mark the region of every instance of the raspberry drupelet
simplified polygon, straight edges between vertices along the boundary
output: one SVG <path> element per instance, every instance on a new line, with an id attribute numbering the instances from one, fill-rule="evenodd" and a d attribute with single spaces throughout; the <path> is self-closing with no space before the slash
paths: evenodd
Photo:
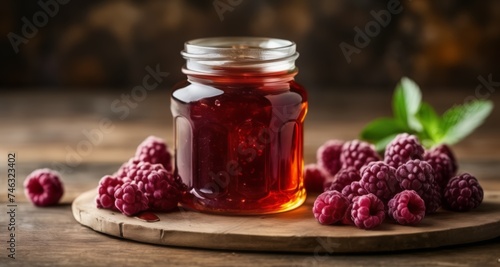
<path id="1" fill-rule="evenodd" d="M 349 185 L 343 188 L 342 193 L 348 200 L 352 202 L 352 201 L 355 197 L 368 194 L 368 192 L 360 185 L 359 181 L 354 181 L 356 182 L 353 182 Z"/>
<path id="2" fill-rule="evenodd" d="M 426 152 L 424 156 L 424 160 L 430 164 L 434 170 L 435 174 L 435 179 L 438 184 L 441 188 L 445 187 L 450 178 L 454 176 L 453 165 L 452 161 L 447 154 L 437 150 L 431 150 Z"/>
<path id="3" fill-rule="evenodd" d="M 316 154 L 318 167 L 321 168 L 331 176 L 334 176 L 340 169 L 342 165 L 340 158 L 342 147 L 344 142 L 340 140 L 331 139 L 333 140 L 329 140 L 319 147 Z"/>
<path id="4" fill-rule="evenodd" d="M 349 205 L 349 201 L 338 191 L 326 191 L 319 195 L 316 199 L 314 203 L 313 209 L 313 213 L 315 217 L 319 223 L 327 225 L 336 223 L 342 221 L 346 214 L 347 209 Z"/>
<path id="5" fill-rule="evenodd" d="M 396 177 L 402 189 L 410 190 L 414 190 L 419 196 L 423 197 L 425 193 L 431 190 L 432 185 L 434 182 L 434 171 L 431 165 L 427 162 L 416 159 L 417 160 L 410 160 L 403 164 L 399 166 L 396 172 Z"/>
<path id="6" fill-rule="evenodd" d="M 417 224 L 425 217 L 426 211 L 426 207 L 423 199 L 413 190 L 405 190 L 395 195 L 389 202 L 388 205 L 388 215 L 392 218 L 398 223 L 402 225 L 413 225 Z"/>
<path id="7" fill-rule="evenodd" d="M 403 133 L 396 136 L 386 147 L 384 158 L 384 161 L 391 166 L 395 168 L 408 161 L 414 159 L 418 159 L 422 160 L 425 150 L 416 136 L 405 133 Z"/>
<path id="8" fill-rule="evenodd" d="M 478 181 L 475 177 L 467 173 L 465 173 L 458 176 L 451 178 L 448 183 L 444 190 L 444 206 L 449 209 L 455 211 L 467 211 L 478 207 L 482 203 L 484 194 L 483 190 Z"/>
<path id="9" fill-rule="evenodd" d="M 365 229 L 371 229 L 379 225 L 384 221 L 385 217 L 385 208 L 383 202 L 373 194 L 369 193 L 369 194 L 357 197 L 353 199 L 351 214 L 352 219 L 354 223 L 358 228 Z"/>
<path id="10" fill-rule="evenodd" d="M 57 204 L 61 198 L 64 192 L 64 189 L 58 173 L 48 168 L 38 169 L 29 174 L 24 182 L 24 190 L 25 194 L 31 202 L 37 206 L 48 206 Z"/>
<path id="11" fill-rule="evenodd" d="M 342 151 L 340 156 L 340 160 L 343 168 L 347 168 L 351 167 L 360 170 L 364 166 L 371 162 L 378 161 L 380 160 L 380 158 L 376 151 L 374 146 L 366 142 L 358 140 L 353 140 L 345 143 L 342 147 Z"/>
<path id="12" fill-rule="evenodd" d="M 179 201 L 181 196 L 181 192 L 177 186 L 172 174 L 162 168 L 158 169 L 152 168 L 148 170 L 137 172 L 132 183 L 137 184 L 139 190 L 143 192 L 148 199 L 148 205 L 150 210 L 159 211 L 170 211 L 177 207 Z"/>

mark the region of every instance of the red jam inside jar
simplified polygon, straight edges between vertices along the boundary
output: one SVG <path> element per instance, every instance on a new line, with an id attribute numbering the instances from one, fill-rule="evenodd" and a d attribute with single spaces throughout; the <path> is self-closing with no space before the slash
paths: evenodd
<path id="1" fill-rule="evenodd" d="M 303 124 L 307 110 L 307 95 L 305 89 L 293 80 L 297 72 L 294 61 L 298 56 L 294 43 L 286 40 L 248 37 L 198 39 L 187 42 L 182 55 L 187 60 L 183 71 L 187 76 L 187 80 L 176 85 L 171 95 L 171 110 L 174 118 L 175 144 L 175 173 L 181 177 L 186 187 L 181 203 L 184 207 L 205 212 L 228 214 L 261 214 L 282 212 L 296 208 L 304 202 L 306 195 L 303 183 Z"/>

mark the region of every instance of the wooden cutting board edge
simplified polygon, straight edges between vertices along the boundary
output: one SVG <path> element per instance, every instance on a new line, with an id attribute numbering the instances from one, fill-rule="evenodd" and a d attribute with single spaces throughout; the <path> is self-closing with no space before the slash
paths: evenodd
<path id="1" fill-rule="evenodd" d="M 296 252 L 313 253 L 318 255 L 344 253 L 358 253 L 408 250 L 426 248 L 434 248 L 453 245 L 472 243 L 495 238 L 500 236 L 500 191 L 485 192 L 485 201 L 481 207 L 485 206 L 485 212 L 478 213 L 481 218 L 471 218 L 471 223 L 467 222 L 467 213 L 455 213 L 460 226 L 452 226 L 439 229 L 433 229 L 424 227 L 422 231 L 404 226 L 388 225 L 397 229 L 409 229 L 410 232 L 400 233 L 396 230 L 383 231 L 377 232 L 357 229 L 352 226 L 340 226 L 336 228 L 329 226 L 320 227 L 331 227 L 332 231 L 345 232 L 337 237 L 333 232 L 327 236 L 320 233 L 316 234 L 306 231 L 302 233 L 293 232 L 288 235 L 282 233 L 274 235 L 268 233 L 274 229 L 262 229 L 269 234 L 251 232 L 244 234 L 233 229 L 213 231 L 210 227 L 206 232 L 188 227 L 184 229 L 169 229 L 168 220 L 164 220 L 170 214 L 159 214 L 162 221 L 158 223 L 149 223 L 125 216 L 117 212 L 96 208 L 94 202 L 96 191 L 92 190 L 79 195 L 72 205 L 73 215 L 78 222 L 96 231 L 124 239 L 160 245 L 212 249 L 254 251 Z M 251 218 L 246 220 L 256 221 L 267 217 L 227 216 L 217 216 L 225 218 L 229 221 L 244 218 Z M 204 216 L 212 216 L 194 212 L 187 212 L 186 216 L 194 216 L 197 221 Z M 311 216 L 305 224 L 317 227 L 315 219 Z M 346 231 L 356 233 L 351 236 L 345 235 Z M 277 228 L 283 227 L 279 224 Z"/>

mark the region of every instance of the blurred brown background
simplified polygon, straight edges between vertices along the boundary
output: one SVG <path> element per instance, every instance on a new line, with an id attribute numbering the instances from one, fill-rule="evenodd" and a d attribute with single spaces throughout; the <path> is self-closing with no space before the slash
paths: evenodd
<path id="1" fill-rule="evenodd" d="M 442 87 L 456 87 L 471 91 L 479 83 L 477 77 L 492 74 L 493 80 L 500 80 L 500 1 L 491 0 L 477 1 L 401 1 L 403 11 L 392 15 L 387 27 L 379 26 L 380 30 L 360 52 L 351 54 L 352 61 L 348 63 L 339 46 L 342 42 L 354 45 L 355 26 L 363 30 L 374 18 L 372 13 L 388 9 L 388 2 L 398 5 L 399 1 L 346 0 L 342 1 L 321 0 L 315 1 L 300 0 L 286 1 L 239 0 L 183 1 L 96 1 L 42 0 L 48 12 L 36 1 L 3 0 L 0 4 L 0 33 L 3 37 L 0 42 L 0 88 L 19 88 L 50 87 L 56 90 L 104 88 L 124 90 L 141 83 L 145 66 L 154 66 L 159 63 L 162 70 L 171 73 L 163 85 L 169 86 L 183 78 L 180 69 L 184 62 L 179 53 L 186 40 L 202 37 L 243 35 L 277 37 L 295 41 L 301 55 L 297 63 L 300 69 L 298 80 L 312 91 L 333 87 L 372 87 L 390 90 L 404 74 L 414 79 L 422 86 L 429 88 Z M 22 35 L 27 20 L 34 25 L 37 31 L 33 36 Z M 11 43 L 17 42 L 18 54 Z M 12 34 L 24 39 L 15 39 Z"/>

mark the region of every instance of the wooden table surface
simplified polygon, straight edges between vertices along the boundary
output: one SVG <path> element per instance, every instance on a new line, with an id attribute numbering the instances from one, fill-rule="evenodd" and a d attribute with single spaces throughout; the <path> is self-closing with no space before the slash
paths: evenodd
<path id="1" fill-rule="evenodd" d="M 71 203 L 79 194 L 95 187 L 102 176 L 113 172 L 126 160 L 133 155 L 136 146 L 149 134 L 164 137 L 171 144 L 172 136 L 168 89 L 158 89 L 148 94 L 146 99 L 129 106 L 119 102 L 121 97 L 119 93 L 72 93 L 43 89 L 27 93 L 0 93 L 0 211 L 0 266 L 108 266 L 112 264 L 119 266 L 165 266 L 169 265 L 204 266 L 334 266 L 409 266 L 500 266 L 500 238 L 477 243 L 430 250 L 419 250 L 387 253 L 342 255 L 223 251 L 156 246 L 123 240 L 98 233 L 77 223 L 71 214 Z M 311 95 L 305 133 L 305 163 L 314 162 L 316 148 L 329 138 L 350 139 L 356 138 L 363 126 L 373 118 L 390 114 L 390 91 L 365 90 L 355 91 L 340 88 L 331 89 Z M 500 190 L 500 149 L 499 130 L 500 110 L 498 106 L 482 127 L 454 148 L 459 160 L 461 171 L 471 172 L 478 177 L 485 190 Z M 62 171 L 66 190 L 60 205 L 47 208 L 38 208 L 29 203 L 24 196 L 22 184 L 26 176 L 33 170 L 42 167 L 58 168 Z M 16 153 L 16 169 L 17 185 L 15 195 L 17 207 L 16 214 L 16 259 L 8 259 L 7 242 L 7 187 L 6 174 L 7 156 L 9 152 Z M 438 106 L 438 112 L 456 103 L 461 103 L 469 95 L 474 95 L 474 88 L 458 92 L 452 89 L 424 90 L 424 99 Z M 111 129 L 105 133 L 99 130 L 99 122 L 111 122 Z M 491 94 L 490 99 L 500 105 L 500 94 Z M 120 111 L 113 110 L 113 103 L 122 105 Z M 91 146 L 85 148 L 86 141 L 94 141 Z"/>

